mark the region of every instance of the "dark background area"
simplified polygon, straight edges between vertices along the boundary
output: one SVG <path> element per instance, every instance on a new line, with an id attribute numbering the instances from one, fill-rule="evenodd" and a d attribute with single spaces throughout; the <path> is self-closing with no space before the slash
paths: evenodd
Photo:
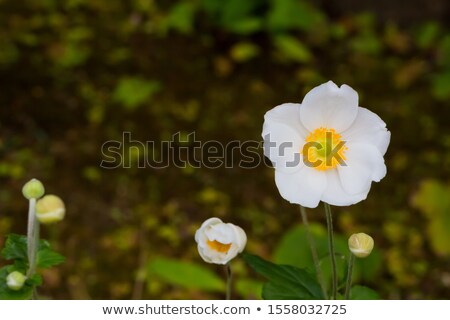
<path id="1" fill-rule="evenodd" d="M 20 192 L 24 183 L 34 177 L 42 180 L 48 193 L 60 195 L 67 205 L 67 217 L 60 225 L 44 227 L 41 234 L 68 258 L 66 264 L 45 272 L 41 294 L 51 299 L 177 299 L 221 298 L 222 268 L 204 264 L 198 255 L 193 235 L 204 219 L 215 216 L 243 227 L 249 239 L 247 250 L 281 263 L 298 256 L 298 246 L 285 246 L 289 239 L 297 239 L 295 226 L 301 222 L 298 208 L 281 199 L 275 186 L 272 169 L 262 163 L 253 169 L 239 168 L 239 155 L 233 168 L 138 168 L 137 163 L 147 156 L 156 156 L 164 150 L 139 150 L 126 143 L 122 152 L 132 168 L 101 169 L 102 145 L 108 140 L 122 140 L 123 132 L 130 132 L 133 140 L 165 142 L 179 131 L 184 138 L 194 131 L 198 141 L 260 141 L 264 112 L 283 102 L 300 102 L 311 88 L 328 80 L 349 85 L 359 92 L 360 104 L 376 113 L 385 121 L 393 136 L 385 158 L 389 174 L 379 183 L 373 185 L 367 200 L 350 207 L 334 208 L 336 233 L 342 243 L 353 232 L 367 232 L 374 237 L 377 250 L 368 264 L 358 260 L 363 271 L 357 281 L 376 290 L 386 299 L 450 299 L 450 129 L 450 5 L 448 1 L 355 1 L 240 0 L 126 1 L 92 0 L 47 1 L 33 0 L 0 2 L 0 246 L 9 232 L 26 233 L 27 203 Z M 234 262 L 236 273 L 236 298 L 257 298 L 261 280 L 238 259 Z M 205 268 L 212 276 L 201 288 L 197 287 L 195 276 L 190 283 L 172 276 L 187 267 Z M 326 219 L 322 207 L 307 212 L 320 234 Z"/>

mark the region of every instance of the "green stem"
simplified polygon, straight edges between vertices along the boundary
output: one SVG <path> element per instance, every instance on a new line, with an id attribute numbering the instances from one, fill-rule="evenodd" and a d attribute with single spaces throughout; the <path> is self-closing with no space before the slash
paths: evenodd
<path id="1" fill-rule="evenodd" d="M 36 205 L 36 198 L 29 199 L 28 225 L 27 234 L 27 251 L 29 266 L 29 268 L 26 275 L 28 278 L 33 276 L 36 271 L 36 262 L 39 239 L 40 228 L 39 221 L 37 221 L 35 209 Z M 37 294 L 34 288 L 33 291 L 33 299 L 37 299 Z"/>
<path id="2" fill-rule="evenodd" d="M 27 251 L 29 264 L 29 268 L 27 273 L 27 277 L 31 276 L 34 272 L 32 267 L 34 264 L 36 247 L 35 240 L 35 234 L 37 226 L 37 221 L 35 213 L 36 199 L 33 198 L 29 200 L 28 222 L 27 237 Z"/>
<path id="3" fill-rule="evenodd" d="M 309 244 L 312 256 L 316 271 L 317 277 L 321 287 L 323 296 L 325 298 L 327 298 L 327 291 L 326 289 L 324 277 L 321 269 L 317 251 L 314 242 L 314 240 L 310 231 L 308 220 L 305 208 L 302 206 L 300 206 L 300 210 L 302 219 L 306 234 L 308 243 Z"/>
<path id="4" fill-rule="evenodd" d="M 331 261 L 332 271 L 332 294 L 331 296 L 332 300 L 336 300 L 337 290 L 337 275 L 336 260 L 334 247 L 333 228 L 332 216 L 331 209 L 330 205 L 324 202 L 325 211 L 326 215 L 327 223 L 328 235 L 328 239 L 329 253 Z"/>
<path id="5" fill-rule="evenodd" d="M 227 280 L 226 301 L 231 299 L 232 283 L 232 273 L 231 268 L 229 262 L 226 266 Z"/>
<path id="6" fill-rule="evenodd" d="M 353 264 L 354 266 L 355 256 L 352 254 L 350 254 L 348 268 L 346 285 L 345 294 L 345 300 L 348 300 L 350 295 L 350 291 L 352 282 Z"/>

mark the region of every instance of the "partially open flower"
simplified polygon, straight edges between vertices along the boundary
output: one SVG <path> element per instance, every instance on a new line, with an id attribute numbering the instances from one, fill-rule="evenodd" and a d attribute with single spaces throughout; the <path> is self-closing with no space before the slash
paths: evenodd
<path id="1" fill-rule="evenodd" d="M 25 275 L 24 276 L 21 272 L 15 271 L 14 271 L 7 276 L 6 281 L 7 285 L 9 288 L 10 289 L 16 291 L 20 290 L 23 286 L 26 280 L 27 279 Z"/>
<path id="2" fill-rule="evenodd" d="M 353 255 L 354 255 L 359 258 L 364 258 L 370 255 L 373 249 L 374 245 L 374 241 L 372 237 L 364 233 L 356 233 L 358 234 L 354 234 L 349 238 L 348 242 L 349 248 Z"/>
<path id="3" fill-rule="evenodd" d="M 198 251 L 203 260 L 209 263 L 221 264 L 225 265 L 226 264 L 240 253 L 242 252 L 245 247 L 247 240 L 244 230 L 238 226 L 230 223 L 224 223 L 218 218 L 210 218 L 204 222 L 200 228 L 196 231 L 195 240 L 198 245 Z"/>
<path id="4" fill-rule="evenodd" d="M 45 192 L 45 189 L 43 185 L 39 180 L 35 179 L 32 179 L 26 183 L 22 188 L 22 192 L 25 198 L 30 199 L 37 199 L 43 196 Z"/>
<path id="5" fill-rule="evenodd" d="M 64 219 L 65 213 L 65 206 L 62 200 L 58 197 L 54 195 L 46 195 L 36 203 L 36 216 L 40 223 L 44 224 L 48 224 L 58 222 Z"/>

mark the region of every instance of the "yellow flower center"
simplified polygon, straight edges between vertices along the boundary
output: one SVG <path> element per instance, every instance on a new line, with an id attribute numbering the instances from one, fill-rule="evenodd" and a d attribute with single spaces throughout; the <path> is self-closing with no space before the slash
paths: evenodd
<path id="1" fill-rule="evenodd" d="M 231 246 L 231 243 L 227 244 L 224 244 L 215 240 L 213 241 L 207 240 L 207 244 L 211 249 L 221 253 L 227 253 L 229 250 Z"/>
<path id="2" fill-rule="evenodd" d="M 339 165 L 345 165 L 345 153 L 348 148 L 345 145 L 345 141 L 341 140 L 341 135 L 331 128 L 325 128 L 321 127 L 311 132 L 306 139 L 301 153 L 303 154 L 303 160 L 306 165 L 320 171 L 324 171 L 334 169 Z"/>

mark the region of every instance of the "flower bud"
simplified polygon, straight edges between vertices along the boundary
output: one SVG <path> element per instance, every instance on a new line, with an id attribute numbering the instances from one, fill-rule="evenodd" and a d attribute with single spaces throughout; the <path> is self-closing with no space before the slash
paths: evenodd
<path id="1" fill-rule="evenodd" d="M 61 221 L 65 215 L 65 206 L 62 200 L 58 197 L 54 195 L 46 195 L 36 203 L 36 216 L 40 223 L 45 224 L 49 224 Z"/>
<path id="2" fill-rule="evenodd" d="M 244 230 L 238 226 L 230 223 L 224 223 L 218 218 L 210 218 L 204 222 L 200 228 L 196 231 L 195 238 L 198 245 L 198 250 L 200 255 L 205 262 L 217 264 L 226 264 L 244 250 L 247 240 Z"/>
<path id="3" fill-rule="evenodd" d="M 8 275 L 6 279 L 7 285 L 9 288 L 10 289 L 16 291 L 20 290 L 23 286 L 26 280 L 27 279 L 25 275 L 20 272 L 16 271 L 14 271 Z"/>
<path id="4" fill-rule="evenodd" d="M 370 255 L 373 249 L 374 245 L 374 241 L 372 237 L 364 233 L 362 233 L 352 234 L 348 241 L 349 248 L 352 253 L 353 254 L 357 257 L 360 258 L 364 258 Z"/>
<path id="5" fill-rule="evenodd" d="M 37 199 L 43 196 L 45 192 L 45 189 L 43 185 L 39 180 L 35 179 L 32 179 L 26 183 L 22 188 L 22 192 L 25 198 L 30 199 L 34 198 Z"/>

